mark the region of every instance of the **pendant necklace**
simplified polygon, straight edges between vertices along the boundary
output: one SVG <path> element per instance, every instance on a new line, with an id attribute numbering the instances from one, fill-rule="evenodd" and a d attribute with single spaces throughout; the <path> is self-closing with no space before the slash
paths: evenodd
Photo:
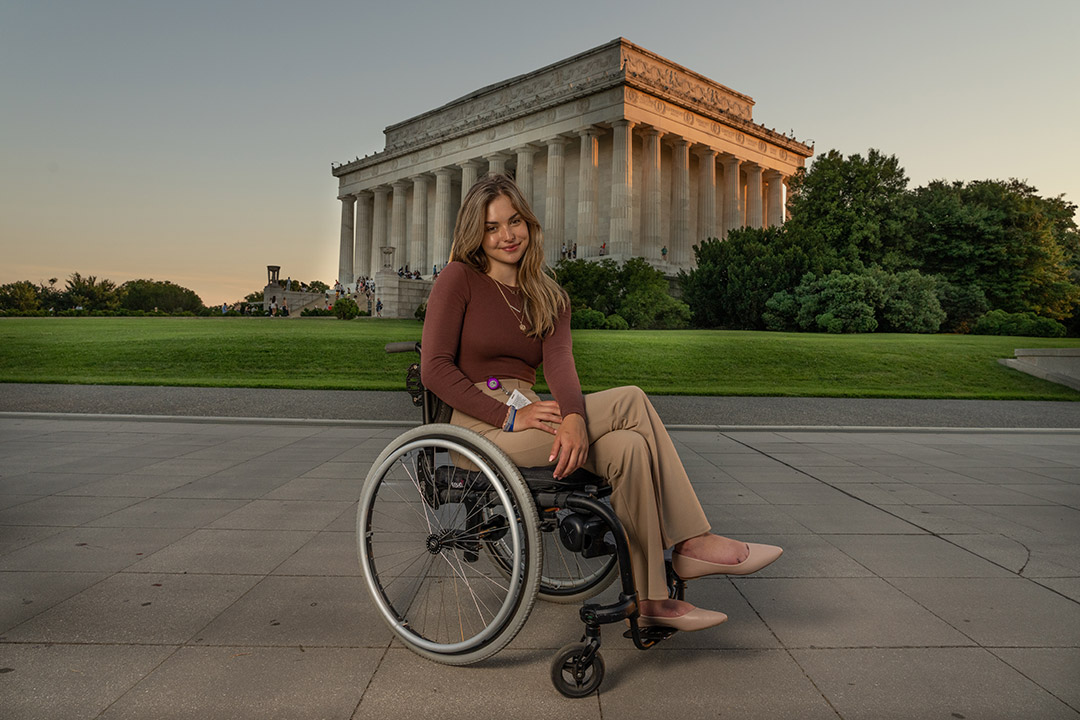
<path id="1" fill-rule="evenodd" d="M 520 310 L 511 305 L 501 287 L 501 283 L 490 276 L 487 276 L 491 278 L 504 301 L 514 314 L 519 323 L 519 328 L 522 333 L 526 333 L 526 326 L 524 323 L 522 314 L 523 310 Z"/>

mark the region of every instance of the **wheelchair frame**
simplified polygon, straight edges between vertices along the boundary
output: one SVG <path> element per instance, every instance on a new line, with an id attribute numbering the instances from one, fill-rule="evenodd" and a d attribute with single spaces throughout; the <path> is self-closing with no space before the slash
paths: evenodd
<path id="1" fill-rule="evenodd" d="M 598 477 L 582 470 L 556 481 L 548 468 L 518 468 L 491 442 L 469 430 L 448 424 L 453 410 L 421 384 L 419 363 L 411 364 L 405 382 L 414 404 L 422 408 L 422 426 L 406 431 L 386 447 L 365 478 L 358 510 L 358 550 L 367 588 L 391 630 L 415 653 L 446 664 L 467 664 L 490 657 L 513 639 L 527 618 L 536 597 L 560 601 L 558 591 L 545 596 L 540 587 L 544 563 L 541 531 L 558 533 L 558 542 L 589 559 L 613 554 L 622 588 L 615 603 L 590 603 L 587 599 L 605 588 L 613 569 L 607 559 L 595 573 L 599 578 L 565 593 L 574 599 L 586 598 L 578 614 L 585 627 L 580 641 L 563 646 L 551 663 L 551 681 L 567 697 L 584 697 L 597 689 L 604 678 L 600 626 L 626 620 L 630 628 L 623 634 L 643 651 L 677 632 L 671 628 L 638 626 L 638 606 L 625 530 L 609 504 L 602 501 L 612 490 Z M 451 588 L 459 604 L 456 620 L 461 624 L 462 642 L 434 642 L 427 635 L 451 632 L 440 617 L 426 627 L 430 595 Z M 477 583 L 485 597 L 463 605 L 457 595 L 470 579 L 470 566 L 478 562 L 481 547 L 497 572 L 492 576 L 480 576 Z M 423 544 L 399 577 L 393 575 L 405 542 L 396 536 L 399 521 L 416 523 L 415 539 Z M 413 565 L 435 562 L 424 553 L 444 558 L 451 571 L 444 577 L 417 575 Z M 480 620 L 490 613 L 492 620 L 467 639 L 461 608 L 471 611 L 474 604 Z M 670 598 L 683 599 L 685 584 L 666 563 Z M 419 342 L 388 343 L 386 352 L 421 352 Z M 410 588 L 396 605 L 388 590 L 393 584 Z M 402 489 L 422 507 L 404 513 Z M 372 525 L 384 515 L 391 529 L 381 534 Z M 404 468 L 404 478 L 389 478 L 399 466 Z M 390 582 L 384 584 L 382 568 L 389 568 Z M 556 513 L 562 510 L 572 511 L 560 518 Z M 472 466 L 475 470 L 457 467 L 458 463 Z M 441 519 L 455 526 L 443 528 Z"/>

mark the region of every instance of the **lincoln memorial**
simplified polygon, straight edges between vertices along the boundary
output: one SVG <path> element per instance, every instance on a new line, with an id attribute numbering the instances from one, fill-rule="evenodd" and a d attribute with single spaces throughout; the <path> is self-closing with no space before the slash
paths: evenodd
<path id="1" fill-rule="evenodd" d="M 621 38 L 540 69 L 482 88 L 449 103 L 386 128 L 383 151 L 332 167 L 342 207 L 338 280 L 347 285 L 362 275 L 388 274 L 406 265 L 428 277 L 447 262 L 456 214 L 465 191 L 484 173 L 506 173 L 515 178 L 543 225 L 548 263 L 554 266 L 566 248 L 580 258 L 610 257 L 618 261 L 640 255 L 670 275 L 693 266 L 692 245 L 740 227 L 772 227 L 785 222 L 785 182 L 812 154 L 812 147 L 752 121 L 753 99 Z"/>

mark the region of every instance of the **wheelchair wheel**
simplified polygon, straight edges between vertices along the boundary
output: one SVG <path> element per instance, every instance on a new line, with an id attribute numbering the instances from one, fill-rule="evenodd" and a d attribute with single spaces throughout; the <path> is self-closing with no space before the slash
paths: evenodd
<path id="1" fill-rule="evenodd" d="M 589 558 L 564 546 L 559 536 L 558 523 L 573 511 L 565 509 L 559 509 L 541 520 L 544 565 L 540 576 L 539 599 L 549 602 L 563 604 L 572 604 L 591 598 L 607 589 L 617 577 L 618 571 L 617 555 L 612 554 Z M 500 567 L 509 568 L 509 563 L 505 558 L 508 550 L 500 543 L 495 543 L 488 547 L 496 555 L 493 559 Z"/>
<path id="2" fill-rule="evenodd" d="M 550 676 L 553 684 L 560 693 L 569 698 L 579 698 L 587 696 L 596 690 L 603 680 L 605 669 L 604 661 L 599 652 L 593 651 L 590 656 L 588 643 L 578 642 L 569 644 L 561 648 L 553 659 L 550 668 Z"/>
<path id="3" fill-rule="evenodd" d="M 515 466 L 496 445 L 471 431 L 449 424 L 430 424 L 411 429 L 394 440 L 373 464 L 362 487 L 357 520 L 359 559 L 369 593 L 390 629 L 414 652 L 443 664 L 464 665 L 488 658 L 510 642 L 524 624 L 535 600 L 542 566 L 542 543 L 533 499 Z M 498 542 L 499 552 L 490 550 Z"/>

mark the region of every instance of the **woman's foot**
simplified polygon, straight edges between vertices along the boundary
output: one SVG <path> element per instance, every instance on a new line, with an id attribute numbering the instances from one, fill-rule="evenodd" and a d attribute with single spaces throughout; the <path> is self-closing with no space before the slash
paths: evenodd
<path id="1" fill-rule="evenodd" d="M 672 560 L 673 569 L 680 578 L 687 580 L 713 574 L 746 575 L 756 572 L 778 559 L 783 552 L 782 547 L 752 543 L 742 543 L 707 533 L 677 544 L 674 549 Z M 742 550 L 734 552 L 740 545 Z"/>
<path id="2" fill-rule="evenodd" d="M 655 626 L 668 627 L 683 631 L 696 631 L 719 625 L 728 619 L 726 614 L 697 608 L 687 602 L 676 600 L 644 600 L 639 602 L 639 615 L 638 622 L 640 627 L 651 627 Z"/>
<path id="3" fill-rule="evenodd" d="M 673 548 L 674 552 L 682 556 L 712 563 L 727 565 L 735 565 L 744 561 L 749 556 L 749 548 L 746 543 L 710 533 L 706 533 L 678 543 Z"/>

